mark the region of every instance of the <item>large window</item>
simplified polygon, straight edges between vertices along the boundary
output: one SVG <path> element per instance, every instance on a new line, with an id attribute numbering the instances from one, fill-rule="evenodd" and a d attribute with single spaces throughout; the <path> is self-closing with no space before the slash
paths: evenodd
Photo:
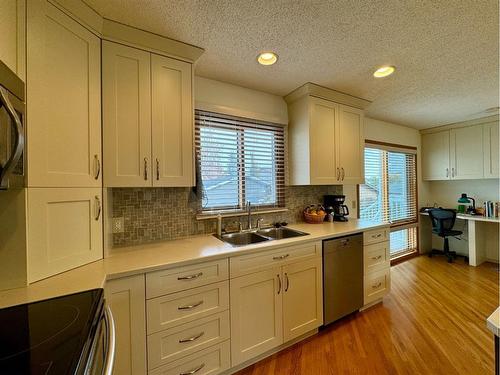
<path id="1" fill-rule="evenodd" d="M 367 143 L 365 149 L 365 184 L 359 186 L 359 196 L 360 218 L 389 221 L 391 225 L 390 245 L 392 258 L 408 254 L 417 251 L 417 200 L 416 171 L 416 150 L 386 145 Z"/>
<path id="2" fill-rule="evenodd" d="M 195 110 L 196 136 L 196 150 L 198 174 L 197 179 L 202 197 L 202 211 L 238 210 L 243 209 L 248 201 L 255 206 L 268 207 L 284 207 L 284 128 L 279 125 L 261 122 L 203 111 Z"/>

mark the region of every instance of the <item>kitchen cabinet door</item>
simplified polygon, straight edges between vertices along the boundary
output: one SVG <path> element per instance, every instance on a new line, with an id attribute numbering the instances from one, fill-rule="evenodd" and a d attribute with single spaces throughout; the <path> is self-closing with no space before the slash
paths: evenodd
<path id="1" fill-rule="evenodd" d="M 338 105 L 338 120 L 336 126 L 336 136 L 337 166 L 340 170 L 339 175 L 340 182 L 344 184 L 360 184 L 364 183 L 364 115 L 362 110 L 342 105 Z"/>
<path id="2" fill-rule="evenodd" d="M 483 125 L 483 139 L 484 143 L 483 150 L 484 157 L 483 161 L 484 165 L 484 178 L 499 178 L 499 123 L 497 122 Z"/>
<path id="3" fill-rule="evenodd" d="M 422 135 L 422 172 L 424 180 L 446 180 L 451 178 L 450 161 L 450 131 L 441 131 L 443 132 L 431 133 Z"/>
<path id="4" fill-rule="evenodd" d="M 122 375 L 142 375 L 146 374 L 146 339 L 145 296 L 145 276 L 143 274 L 107 281 L 104 290 L 106 302 L 110 307 L 114 318 L 116 335 L 116 344 L 114 368 L 113 373 Z"/>
<path id="5" fill-rule="evenodd" d="M 27 206 L 28 218 L 28 279 L 30 283 L 68 270 L 101 259 L 103 255 L 102 216 L 102 188 L 30 188 L 28 192 L 28 202 Z"/>
<path id="6" fill-rule="evenodd" d="M 25 0 L 9 0 L 7 1 L 0 1 L 0 60 L 4 63 L 25 82 Z"/>
<path id="7" fill-rule="evenodd" d="M 323 308 L 322 267 L 322 259 L 318 257 L 310 260 L 283 266 L 282 270 L 284 282 L 283 283 L 283 320 L 284 342 L 289 341 L 319 327 L 323 322 Z"/>
<path id="8" fill-rule="evenodd" d="M 483 166 L 483 135 L 482 126 L 478 125 L 453 129 L 450 130 L 450 139 L 451 179 L 480 179 L 484 177 Z"/>
<path id="9" fill-rule="evenodd" d="M 101 187 L 100 165 L 101 161 L 101 67 L 100 39 L 46 0 L 27 2 L 27 45 L 29 52 L 27 59 L 27 114 L 28 164 L 28 187 Z"/>
<path id="10" fill-rule="evenodd" d="M 150 65 L 150 53 L 137 49 L 106 41 L 102 41 L 103 125 L 104 163 L 104 187 L 145 187 L 152 186 L 151 169 L 151 88 Z"/>
<path id="11" fill-rule="evenodd" d="M 152 92 L 152 124 L 153 186 L 194 186 L 194 156 L 192 84 L 192 67 L 189 63 L 153 54 L 151 58 Z"/>
<path id="12" fill-rule="evenodd" d="M 310 127 L 309 131 L 310 173 L 310 185 L 317 185 L 334 184 L 338 183 L 339 172 L 337 169 L 337 155 L 335 147 L 336 137 L 335 128 L 338 105 L 332 102 L 311 96 L 310 101 Z"/>
<path id="13" fill-rule="evenodd" d="M 283 285 L 280 266 L 269 270 L 235 278 L 230 280 L 231 332 L 231 349 L 232 367 L 245 361 L 255 357 L 283 343 L 282 316 L 282 301 Z"/>

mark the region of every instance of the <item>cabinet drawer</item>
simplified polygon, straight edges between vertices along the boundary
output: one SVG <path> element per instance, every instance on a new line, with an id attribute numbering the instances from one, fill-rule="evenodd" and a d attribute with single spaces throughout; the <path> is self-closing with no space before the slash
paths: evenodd
<path id="1" fill-rule="evenodd" d="M 381 242 L 390 240 L 389 239 L 389 228 L 381 228 L 379 229 L 378 229 L 367 231 L 363 233 L 363 239 L 364 245 L 366 245 Z"/>
<path id="2" fill-rule="evenodd" d="M 368 304 L 381 298 L 390 291 L 390 268 L 387 268 L 380 271 L 374 272 L 369 274 L 364 277 L 364 305 Z"/>
<path id="3" fill-rule="evenodd" d="M 196 288 L 189 290 L 147 300 L 147 328 L 148 334 L 150 334 L 201 318 L 209 315 L 221 312 L 229 308 L 229 281 L 222 282 Z"/>
<path id="4" fill-rule="evenodd" d="M 146 297 L 148 299 L 188 289 L 221 281 L 228 279 L 228 259 L 213 261 L 187 266 L 164 270 L 152 272 L 146 274 Z"/>
<path id="5" fill-rule="evenodd" d="M 230 337 L 229 311 L 226 311 L 221 313 L 213 315 L 163 331 L 151 335 L 147 337 L 148 359 L 148 368 L 152 369 L 168 363 L 195 352 L 226 340 Z"/>
<path id="6" fill-rule="evenodd" d="M 220 344 L 215 345 L 173 362 L 148 372 L 149 375 L 186 375 L 190 374 L 203 375 L 216 375 L 230 368 L 230 345 L 228 340 Z M 193 372 L 198 369 L 198 371 Z"/>
<path id="7" fill-rule="evenodd" d="M 364 246 L 364 274 L 366 275 L 373 272 L 381 270 L 385 268 L 390 267 L 390 257 L 389 242 L 387 241 L 378 243 Z"/>
<path id="8" fill-rule="evenodd" d="M 263 270 L 311 257 L 320 256 L 322 247 L 321 242 L 309 242 L 300 245 L 284 247 L 252 254 L 251 254 L 230 258 L 230 262 L 231 278 Z"/>

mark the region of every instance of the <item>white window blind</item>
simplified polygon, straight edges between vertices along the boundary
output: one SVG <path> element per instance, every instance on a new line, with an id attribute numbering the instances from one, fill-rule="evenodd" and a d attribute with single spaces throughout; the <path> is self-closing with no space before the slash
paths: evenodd
<path id="1" fill-rule="evenodd" d="M 391 255 L 397 256 L 403 253 L 415 251 L 417 246 L 416 226 L 417 222 L 417 192 L 416 169 L 416 151 L 412 149 L 400 149 L 396 147 L 371 144 L 367 143 L 365 150 L 365 184 L 359 186 L 360 218 L 389 221 L 391 225 Z"/>
<path id="2" fill-rule="evenodd" d="M 202 197 L 202 211 L 242 210 L 248 200 L 253 206 L 268 207 L 284 207 L 285 167 L 285 152 L 284 127 L 279 125 L 219 114 L 211 112 L 195 110 L 195 139 L 198 174 L 197 178 Z"/>

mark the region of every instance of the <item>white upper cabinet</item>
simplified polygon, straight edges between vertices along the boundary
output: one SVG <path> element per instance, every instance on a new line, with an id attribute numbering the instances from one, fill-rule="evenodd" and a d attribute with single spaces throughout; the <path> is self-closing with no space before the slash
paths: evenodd
<path id="1" fill-rule="evenodd" d="M 457 180 L 491 178 L 498 178 L 499 174 L 498 133 L 498 121 L 486 123 L 477 123 L 466 126 L 459 126 L 444 130 L 422 134 L 422 174 L 424 180 Z"/>
<path id="2" fill-rule="evenodd" d="M 151 186 L 151 100 L 150 53 L 141 50 L 103 40 L 102 45 L 103 133 L 104 153 L 104 183 L 106 187 Z"/>
<path id="3" fill-rule="evenodd" d="M 103 40 L 103 115 L 105 165 L 104 187 L 194 186 L 193 108 L 192 85 L 192 64 Z"/>
<path id="4" fill-rule="evenodd" d="M 499 178 L 499 126 L 498 122 L 495 123 L 489 123 L 483 125 L 483 138 L 484 144 L 483 148 L 484 166 L 484 178 Z"/>
<path id="5" fill-rule="evenodd" d="M 99 38 L 47 1 L 29 1 L 27 11 L 27 44 L 29 51 L 27 58 L 27 128 L 28 150 L 28 187 L 101 187 L 101 59 Z"/>
<path id="6" fill-rule="evenodd" d="M 0 2 L 0 60 L 4 63 L 24 81 L 25 79 L 25 0 L 4 0 Z"/>
<path id="7" fill-rule="evenodd" d="M 193 128 L 192 70 L 191 72 L 191 64 L 177 60 L 153 54 L 151 60 L 152 90 L 152 146 L 154 171 L 153 176 L 153 186 L 194 186 L 193 166 L 194 162 Z"/>
<path id="8" fill-rule="evenodd" d="M 336 103 L 332 101 L 312 96 L 304 96 L 292 101 L 288 98 L 289 120 L 289 143 L 290 181 L 291 185 L 319 185 L 346 184 L 359 184 L 364 182 L 364 115 L 362 110 L 352 107 Z"/>
<path id="9" fill-rule="evenodd" d="M 426 180 L 443 180 L 451 178 L 450 163 L 450 139 L 449 130 L 435 133 L 425 134 L 422 137 L 422 149 L 423 179 Z"/>
<path id="10" fill-rule="evenodd" d="M 451 172 L 451 179 L 472 179 L 483 178 L 483 136 L 482 127 L 472 126 L 450 130 L 450 150 Z"/>
<path id="11" fill-rule="evenodd" d="M 338 121 L 336 143 L 337 156 L 340 179 L 342 183 L 349 184 L 360 184 L 364 183 L 364 114 L 362 110 L 342 105 L 338 105 Z"/>

